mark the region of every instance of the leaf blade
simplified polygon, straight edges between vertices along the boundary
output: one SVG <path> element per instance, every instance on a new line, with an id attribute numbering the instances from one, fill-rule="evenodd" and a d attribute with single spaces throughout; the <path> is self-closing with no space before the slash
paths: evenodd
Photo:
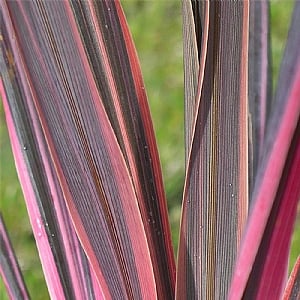
<path id="1" fill-rule="evenodd" d="M 290 243 L 292 227 L 295 220 L 297 203 L 299 199 L 299 181 L 296 174 L 299 170 L 299 116 L 300 112 L 299 93 L 300 70 L 299 65 L 299 56 L 294 46 L 299 44 L 300 37 L 296 29 L 300 14 L 300 4 L 296 3 L 284 59 L 282 65 L 273 111 L 268 126 L 268 131 L 266 136 L 264 157 L 261 161 L 260 169 L 257 176 L 253 195 L 253 207 L 236 267 L 236 274 L 232 281 L 230 299 L 238 299 L 245 293 L 274 298 L 282 296 L 284 277 L 285 273 L 283 269 L 287 264 L 288 250 Z M 265 278 L 268 270 L 276 273 L 276 282 L 267 282 L 265 287 L 261 278 Z M 282 228 L 287 232 L 286 236 L 282 236 L 276 224 L 282 220 Z M 281 247 L 282 256 L 276 256 L 277 247 Z M 269 259 L 265 261 L 262 259 L 268 252 L 270 255 Z M 270 241 L 271 245 L 266 245 L 264 240 Z M 272 257 L 276 263 L 272 267 Z M 274 221 L 277 215 L 279 221 Z M 258 261 L 263 262 L 259 267 Z M 256 285 L 255 290 L 250 288 Z M 285 216 L 285 208 L 287 211 Z"/>
<path id="2" fill-rule="evenodd" d="M 31 39 L 33 46 L 30 50 L 25 40 L 21 44 L 25 48 L 27 63 L 29 62 L 29 73 L 34 84 L 34 101 L 44 132 L 46 139 L 64 195 L 67 201 L 81 240 L 98 276 L 103 284 L 107 280 L 112 286 L 109 291 L 104 288 L 104 293 L 108 298 L 111 293 L 132 295 L 147 292 L 151 295 L 156 293 L 146 239 L 136 200 L 130 203 L 129 199 L 135 199 L 135 195 L 125 162 L 123 158 L 103 108 L 98 100 L 99 96 L 84 54 L 84 49 L 76 44 L 74 56 L 78 55 L 78 50 L 82 54 L 76 61 L 81 62 L 80 67 L 74 66 L 74 62 L 68 60 L 68 64 L 57 59 L 59 54 L 64 54 L 62 38 L 52 34 L 50 28 L 58 28 L 63 25 L 79 40 L 79 35 L 75 32 L 76 25 L 72 15 L 71 8 L 66 4 L 58 9 L 54 4 L 37 4 L 41 7 L 30 7 L 32 13 L 40 17 L 44 24 L 48 22 L 47 26 L 42 25 L 39 30 L 45 30 L 44 34 L 38 37 L 47 37 L 43 41 L 44 50 L 52 60 L 46 64 L 43 60 L 32 29 L 25 28 L 32 21 L 25 17 L 22 30 L 28 30 L 28 35 Z M 96 190 L 102 200 L 102 213 L 98 201 L 92 203 L 96 205 L 93 210 L 91 206 L 82 214 L 88 216 L 96 215 L 94 210 L 100 210 L 97 212 L 111 228 L 106 227 L 106 233 L 113 238 L 109 243 L 100 238 L 89 238 L 86 232 L 96 232 L 92 227 L 96 224 L 91 224 L 78 213 L 78 209 L 86 209 L 79 203 L 74 203 L 72 198 L 86 198 L 86 191 L 78 190 L 78 181 L 71 176 L 79 170 L 87 170 L 92 174 L 94 182 L 91 192 Z M 106 272 L 106 280 L 103 276 L 97 262 L 102 253 L 97 252 L 98 258 L 94 253 L 91 243 L 95 249 L 100 242 L 104 249 L 115 248 L 111 260 L 118 264 L 117 272 L 113 275 L 119 277 L 118 287 L 114 289 L 115 282 Z M 79 77 L 89 94 L 86 98 L 90 99 L 89 108 L 81 107 L 80 114 L 78 112 L 77 102 L 72 98 L 72 94 L 78 92 L 82 97 L 82 91 L 77 91 Z M 97 143 L 89 136 L 88 144 L 83 130 L 90 130 L 88 134 L 94 134 L 96 124 L 103 130 L 97 129 L 109 142 L 109 146 L 98 138 Z M 47 68 L 49 64 L 52 69 L 63 80 L 61 85 L 56 82 L 57 91 L 53 90 L 54 82 Z M 44 84 L 37 76 L 39 71 L 33 57 L 37 58 L 39 65 L 45 75 Z M 121 206 L 112 200 L 112 195 L 118 199 L 117 191 L 125 197 L 126 201 L 121 202 Z M 93 162 L 101 157 L 108 157 L 110 162 L 102 161 L 106 166 L 106 170 L 101 164 L 96 166 Z M 137 273 L 133 269 L 137 266 L 132 261 L 133 256 L 138 262 L 143 259 L 144 263 Z M 106 174 L 115 175 L 122 184 L 112 184 Z M 87 84 L 79 74 L 81 66 L 89 80 Z M 74 45 L 73 36 L 64 36 L 65 42 Z M 122 249 L 122 247 L 132 247 L 123 240 L 133 242 L 132 252 Z M 127 236 L 128 230 L 123 228 L 125 223 L 131 228 L 131 238 Z M 13 20 L 21 26 L 23 14 Z M 78 72 L 71 75 L 66 65 L 71 66 Z M 63 103 L 56 101 L 60 98 L 67 99 L 70 103 Z M 87 176 L 80 179 L 85 182 L 87 187 L 92 184 L 87 182 Z M 70 128 L 75 128 L 75 141 Z M 26 4 L 22 9 L 26 12 L 30 4 Z M 55 128 L 56 124 L 63 124 L 63 128 Z M 72 195 L 69 189 L 70 183 L 74 189 Z M 90 112 L 89 119 L 81 116 Z M 101 256 L 103 265 L 108 258 Z M 86 159 L 83 163 L 80 157 L 82 153 Z M 47 99 L 42 104 L 41 95 Z M 50 106 L 55 103 L 57 111 Z M 66 112 L 64 105 L 70 105 Z M 124 215 L 120 215 L 119 211 L 125 211 Z M 90 109 L 95 106 L 96 113 Z M 83 152 L 78 153 L 77 146 Z M 16 13 L 18 6 L 12 10 Z M 99 225 L 99 221 L 94 219 L 95 223 Z M 76 143 L 77 137 L 81 144 Z M 97 123 L 101 118 L 101 125 Z M 64 21 L 69 20 L 71 25 Z M 101 152 L 97 155 L 96 149 Z M 135 280 L 137 275 L 140 280 Z M 79 168 L 75 171 L 74 166 Z M 98 181 L 100 177 L 103 182 Z M 117 187 L 116 191 L 111 190 Z M 73 81 L 68 81 L 71 77 Z M 94 157 L 91 153 L 96 153 Z M 94 194 L 89 194 L 92 198 Z M 117 231 L 115 226 L 119 226 Z M 83 120 L 87 120 L 86 124 Z M 96 146 L 100 145 L 100 149 Z"/>
<path id="3" fill-rule="evenodd" d="M 180 299 L 184 297 L 191 298 L 222 298 L 226 297 L 233 266 L 233 258 L 238 246 L 242 228 L 245 221 L 248 200 L 247 179 L 247 120 L 247 70 L 246 57 L 247 53 L 248 7 L 248 2 L 231 4 L 227 2 L 223 3 L 209 2 L 209 21 L 207 55 L 204 74 L 203 86 L 198 89 L 201 99 L 197 114 L 191 152 L 188 163 L 182 212 L 178 266 L 178 282 L 188 282 L 178 285 L 176 296 Z M 234 42 L 241 41 L 241 46 L 231 49 L 229 45 Z M 221 233 L 224 227 L 228 229 L 229 234 L 224 238 Z M 225 177 L 224 170 L 229 174 Z M 235 23 L 235 28 L 229 26 Z M 222 155 L 221 149 L 227 155 Z M 228 154 L 235 157 L 228 158 Z"/>
<path id="4" fill-rule="evenodd" d="M 249 30 L 249 73 L 248 77 L 249 82 L 248 86 L 249 92 L 249 172 L 249 191 L 252 192 L 260 156 L 262 155 L 267 122 L 271 110 L 272 92 L 271 62 L 270 45 L 270 36 L 269 23 L 270 5 L 268 1 L 250 1 Z"/>
<path id="5" fill-rule="evenodd" d="M 165 195 L 163 188 L 162 177 L 152 123 L 141 73 L 135 49 L 128 28 L 125 17 L 119 2 L 107 2 L 103 1 L 90 4 L 76 3 L 76 11 L 83 11 L 84 15 L 77 14 L 77 23 L 82 25 L 85 17 L 88 21 L 85 25 L 80 27 L 82 38 L 88 37 L 88 33 L 97 32 L 97 37 L 85 43 L 91 47 L 86 47 L 86 52 L 89 58 L 91 67 L 106 111 L 115 133 L 131 176 L 137 197 L 153 263 L 154 273 L 156 280 L 159 295 L 173 295 L 175 282 L 175 266 L 168 219 Z M 105 76 L 107 83 L 106 88 L 102 83 Z"/>
<path id="6" fill-rule="evenodd" d="M 27 208 L 40 256 L 46 279 L 51 296 L 60 295 L 60 297 L 73 297 L 75 293 L 78 297 L 94 299 L 92 288 L 100 296 L 101 292 L 96 284 L 91 282 L 94 276 L 93 272 L 90 273 L 89 267 L 71 223 L 68 218 L 65 205 L 60 187 L 57 181 L 53 167 L 37 117 L 31 104 L 25 109 L 23 98 L 32 99 L 26 84 L 20 84 L 24 78 L 25 71 L 21 62 L 21 58 L 18 53 L 18 47 L 16 42 L 9 42 L 10 38 L 16 36 L 10 22 L 6 20 L 3 35 L 4 41 L 1 45 L 2 51 L 0 56 L 2 79 L 0 86 L 0 93 L 2 97 L 11 141 L 19 178 L 22 186 Z M 18 64 L 10 60 L 13 54 Z M 7 59 L 3 58 L 2 53 L 7 55 Z M 3 6 L 1 11 L 5 11 L 7 7 Z M 31 121 L 27 115 L 32 115 Z M 9 95 L 9 101 L 5 95 Z M 11 35 L 6 34 L 11 31 Z M 5 18 L 9 15 L 5 14 Z"/>
<path id="7" fill-rule="evenodd" d="M 24 300 L 30 299 L 19 265 L 10 240 L 8 234 L 3 218 L 0 212 L 0 250 L 1 248 L 0 255 L 0 273 L 9 295 L 13 299 L 26 299 Z"/>

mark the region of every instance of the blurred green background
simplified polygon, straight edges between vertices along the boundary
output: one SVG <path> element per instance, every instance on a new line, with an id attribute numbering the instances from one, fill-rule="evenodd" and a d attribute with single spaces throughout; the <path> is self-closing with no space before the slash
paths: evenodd
<path id="1" fill-rule="evenodd" d="M 183 102 L 182 32 L 181 27 L 181 1 L 141 1 L 133 0 L 122 2 L 137 49 L 148 94 L 160 155 L 169 210 L 169 215 L 175 249 L 177 249 L 181 203 L 181 197 L 184 177 Z M 32 299 L 41 300 L 49 298 L 42 273 L 22 194 L 18 181 L 11 152 L 2 106 L 0 106 L 0 209 L 4 217 L 26 281 Z M 272 33 L 271 37 L 273 56 L 273 80 L 275 84 L 287 34 L 293 1 L 271 1 L 271 19 Z M 292 265 L 300 251 L 300 221 L 298 216 L 291 255 L 291 263 Z M 0 278 L 0 299 L 7 299 L 6 292 L 2 281 Z"/>

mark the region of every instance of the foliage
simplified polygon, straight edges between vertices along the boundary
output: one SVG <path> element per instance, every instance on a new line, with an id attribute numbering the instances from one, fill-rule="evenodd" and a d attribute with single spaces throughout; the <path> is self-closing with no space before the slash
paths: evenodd
<path id="1" fill-rule="evenodd" d="M 170 165 L 171 167 L 166 167 L 165 169 L 165 173 L 167 173 L 172 174 L 172 170 L 175 170 L 177 173 L 183 167 L 177 167 L 179 166 L 177 157 L 180 157 L 180 151 L 175 151 L 171 156 L 170 154 L 164 155 L 164 153 L 162 150 L 162 154 L 163 166 L 167 163 L 164 162 L 165 158 L 164 157 L 169 155 L 172 157 Z M 168 132 L 167 137 L 162 138 L 164 139 L 164 140 L 168 138 L 170 141 L 175 144 L 178 143 L 178 139 L 182 139 L 182 135 L 177 136 L 177 130 L 174 129 L 178 122 L 177 123 L 177 118 L 178 117 L 174 118 L 176 121 L 170 126 L 170 130 L 174 130 L 174 134 L 169 134 Z M 160 108 L 158 110 L 152 109 L 154 110 L 153 115 L 160 115 L 164 116 L 171 110 L 167 106 L 166 111 L 165 111 Z M 172 203 L 169 205 L 171 212 L 171 224 L 172 222 L 172 212 L 175 216 L 176 215 L 178 210 Z M 170 85 L 170 91 L 171 97 L 173 92 L 176 94 L 173 87 L 173 80 L 170 78 L 171 79 L 167 81 L 166 86 Z M 172 3 L 166 2 L 167 4 L 166 5 L 168 9 L 167 12 L 172 14 L 173 8 L 176 6 Z M 149 64 L 149 72 L 152 72 L 153 75 L 153 70 L 150 69 L 153 68 L 153 64 L 150 59 L 146 59 L 146 60 Z M 139 10 L 142 6 L 146 6 L 145 7 L 150 4 L 144 3 L 137 3 L 135 7 L 139 7 Z M 167 185 L 167 193 L 168 191 L 169 190 L 176 190 L 178 185 L 179 184 L 174 184 L 174 186 L 170 188 L 169 189 Z M 167 71 L 167 74 L 173 74 L 172 70 L 173 69 L 163 68 L 166 73 Z M 158 6 L 154 5 L 151 9 L 156 10 L 157 12 L 161 11 Z M 160 82 L 161 82 L 160 77 L 158 76 L 151 76 L 156 80 Z M 133 16 L 138 18 L 137 14 L 137 10 L 136 12 L 132 12 Z M 168 59 L 168 54 L 165 59 L 160 59 L 160 61 L 165 61 L 163 60 Z M 159 97 L 161 95 L 157 94 L 157 97 L 151 97 L 154 99 Z M 134 25 L 132 29 L 133 33 L 134 34 L 135 34 Z M 160 136 L 159 131 L 159 129 L 157 129 L 158 134 L 158 138 Z M 147 76 L 145 76 L 146 82 L 146 87 L 147 85 Z M 169 136 L 174 137 L 174 140 L 170 139 L 169 138 L 171 137 Z M 161 28 L 158 28 L 159 32 L 160 32 Z M 27 148 L 27 146 L 24 146 L 24 149 Z M 150 38 L 154 41 L 156 39 Z M 169 102 L 173 104 L 173 101 Z M 129 4 L 127 3 L 127 4 L 129 8 Z M 130 17 L 130 12 L 128 14 Z M 144 19 L 141 21 L 145 21 Z M 175 80 L 174 82 L 176 82 L 176 78 Z M 169 146 L 169 148 L 173 148 L 171 147 Z M 173 165 L 175 165 L 175 169 L 174 167 Z M 150 39 L 145 38 L 148 40 Z M 168 180 L 165 181 L 169 182 Z M 180 101 L 177 102 L 180 103 Z M 175 244 L 177 244 L 176 241 Z M 180 244 L 183 245 L 183 243 Z M 155 42 L 154 45 L 155 47 Z"/>

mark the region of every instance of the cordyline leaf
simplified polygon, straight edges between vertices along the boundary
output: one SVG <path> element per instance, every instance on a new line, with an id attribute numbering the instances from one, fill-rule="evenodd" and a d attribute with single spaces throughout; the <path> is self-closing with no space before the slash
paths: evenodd
<path id="1" fill-rule="evenodd" d="M 200 103 L 196 111 L 191 149 L 188 160 L 182 212 L 177 278 L 176 297 L 180 299 L 226 299 L 242 229 L 246 218 L 248 198 L 247 181 L 247 70 L 248 32 L 248 15 L 249 9 L 247 1 L 232 2 L 221 2 L 209 1 L 205 11 L 208 15 L 204 19 L 208 21 L 207 51 L 204 69 L 203 83 L 200 75 L 199 80 L 201 85 L 198 89 Z"/>
<path id="2" fill-rule="evenodd" d="M 30 298 L 25 284 L 22 275 L 20 268 L 18 263 L 5 226 L 1 213 L 0 214 L 0 273 L 9 295 L 11 299 L 22 299 L 26 300 Z"/>
<path id="3" fill-rule="evenodd" d="M 198 51 L 201 51 L 201 41 L 197 40 L 196 30 L 195 25 L 201 26 L 200 21 L 195 23 L 192 4 L 198 5 L 199 2 L 182 1 L 183 35 L 183 47 L 184 69 L 184 95 L 185 99 L 189 99 L 189 101 L 185 101 L 186 106 L 185 109 L 185 145 L 186 161 L 188 157 L 188 150 L 187 150 L 190 145 L 192 138 L 192 132 L 194 120 L 195 113 L 197 86 L 198 86 L 199 66 L 199 60 Z M 195 15 L 199 17 L 199 11 L 197 10 Z M 202 32 L 201 27 L 197 32 Z"/>
<path id="4" fill-rule="evenodd" d="M 18 174 L 21 182 L 32 227 L 36 240 L 50 294 L 52 297 L 69 298 L 76 295 L 80 298 L 94 299 L 94 294 L 101 295 L 99 287 L 89 266 L 85 255 L 80 245 L 68 215 L 62 193 L 50 161 L 50 157 L 45 145 L 40 126 L 36 121 L 37 117 L 32 109 L 30 113 L 36 116 L 31 120 L 27 117 L 28 113 L 21 98 L 28 92 L 17 84 L 22 74 L 19 70 L 5 65 L 2 53 L 10 54 L 9 49 L 5 47 L 5 43 L 1 43 L 2 51 L 0 56 L 1 70 L 8 70 L 1 73 L 10 99 L 8 103 L 1 80 L 0 89 L 3 101 L 12 147 L 15 157 Z M 7 29 L 13 30 L 8 21 Z M 7 37 L 4 30 L 3 38 Z M 38 141 L 38 146 L 35 142 L 35 137 Z"/>
<path id="5" fill-rule="evenodd" d="M 286 300 L 299 300 L 300 298 L 300 256 L 299 256 L 296 261 L 295 265 L 290 275 L 284 294 L 283 299 Z"/>
<path id="6" fill-rule="evenodd" d="M 118 1 L 96 1 L 91 3 L 83 2 L 72 2 L 76 20 L 81 34 L 97 86 L 106 111 L 117 138 L 132 178 L 139 206 L 149 245 L 150 252 L 153 262 L 155 280 L 157 285 L 158 295 L 174 295 L 175 281 L 175 264 L 168 219 L 166 203 L 156 143 L 144 86 L 136 53 L 123 12 Z"/>
<path id="7" fill-rule="evenodd" d="M 42 214 L 39 210 L 38 204 L 33 201 L 39 198 L 35 196 L 35 187 L 31 184 L 30 179 L 29 171 L 27 171 L 26 160 L 22 154 L 21 149 L 27 151 L 27 147 L 31 146 L 31 139 L 29 139 L 23 135 L 24 139 L 22 137 L 18 136 L 15 130 L 15 126 L 26 128 L 21 125 L 17 117 L 20 110 L 19 106 L 15 105 L 19 109 L 12 111 L 17 113 L 16 120 L 16 126 L 12 118 L 12 113 L 7 101 L 3 86 L 1 80 L 0 84 L 1 88 L 1 94 L 3 102 L 7 125 L 8 125 L 12 148 L 14 154 L 20 181 L 23 186 L 23 192 L 26 199 L 31 199 L 33 200 L 26 202 L 34 234 L 37 238 L 37 235 L 51 237 L 51 233 L 46 234 L 46 228 L 45 224 L 50 224 L 45 221 L 43 222 Z M 39 239 L 37 243 L 38 250 L 42 254 L 41 258 L 45 257 L 46 262 L 42 261 L 44 270 L 48 264 L 47 270 L 46 279 L 50 293 L 54 292 L 57 294 L 63 295 L 65 286 L 65 293 L 67 294 L 69 284 L 64 281 L 70 276 L 65 274 L 65 267 L 57 268 L 54 261 L 61 262 L 56 255 L 56 247 L 54 247 L 52 252 L 49 239 Z M 11 85 L 9 77 L 15 76 L 15 71 L 9 67 L 6 73 L 2 72 L 2 79 L 7 88 L 6 92 L 9 96 L 12 104 L 16 103 L 16 98 L 21 99 L 18 94 Z M 1 52 L 1 70 L 3 70 L 4 60 Z M 8 54 L 10 50 L 6 49 L 3 52 Z M 20 134 L 28 130 L 19 130 Z M 52 227 L 51 232 L 56 232 Z M 31 152 L 31 156 L 35 152 Z M 17 103 L 21 106 L 22 103 Z M 37 181 L 37 186 L 40 186 Z M 2 42 L 2 49 L 4 49 Z"/>
<path id="8" fill-rule="evenodd" d="M 59 185 L 41 129 L 37 116 L 31 102 L 26 109 L 23 99 L 30 96 L 25 86 L 20 85 L 22 76 L 25 72 L 22 65 L 16 68 L 12 59 L 12 49 L 5 47 L 10 44 L 8 37 L 8 32 L 15 36 L 14 30 L 10 21 L 6 19 L 5 25 L 0 27 L 4 29 L 1 56 L 1 62 L 2 78 L 9 96 L 9 104 L 3 87 L 1 84 L 1 92 L 3 99 L 7 122 L 20 180 L 22 184 L 29 215 L 39 251 L 50 294 L 53 298 L 57 295 L 67 298 L 74 297 L 74 293 L 80 298 L 94 299 L 95 295 L 101 295 L 101 292 L 78 240 L 69 217 L 61 189 Z M 8 8 L 3 4 L 3 19 L 9 15 L 5 13 Z M 15 61 L 18 55 L 15 52 Z M 2 53 L 6 56 L 4 60 Z M 33 119 L 28 118 L 29 114 Z"/>
<path id="9" fill-rule="evenodd" d="M 257 170 L 259 159 L 262 153 L 266 124 L 267 124 L 268 114 L 271 110 L 272 90 L 271 64 L 270 43 L 269 18 L 269 1 L 250 1 L 249 22 L 249 39 L 248 80 L 249 114 L 249 192 L 252 192 L 254 181 Z"/>
<path id="10" fill-rule="evenodd" d="M 200 94 L 199 90 L 202 86 L 204 71 L 206 57 L 208 33 L 209 20 L 208 7 L 209 9 L 208 1 L 182 1 L 183 21 L 183 40 L 184 74 L 185 120 L 185 142 L 186 164 L 189 155 L 192 141 L 193 133 L 195 129 L 195 122 L 200 101 Z"/>
<path id="11" fill-rule="evenodd" d="M 230 299 L 252 298 L 259 299 L 280 299 L 284 287 L 292 232 L 297 212 L 297 206 L 300 196 L 300 181 L 299 177 L 300 167 L 300 124 L 299 120 L 300 110 L 300 57 L 299 53 L 300 37 L 298 26 L 300 19 L 300 3 L 296 2 L 287 44 L 282 64 L 271 118 L 269 122 L 265 143 L 265 149 L 256 180 L 253 194 L 251 214 L 245 234 L 232 283 L 230 295 Z"/>
<path id="12" fill-rule="evenodd" d="M 105 298 L 138 298 L 145 294 L 150 298 L 172 295 L 172 286 L 174 282 L 173 254 L 168 231 L 164 197 L 160 178 L 155 178 L 160 173 L 155 143 L 139 69 L 132 42 L 128 43 L 130 38 L 125 20 L 118 2 L 98 2 L 94 4 L 86 3 L 82 6 L 75 3 L 59 2 L 20 2 L 2 3 L 6 24 L 11 20 L 17 33 L 10 35 L 6 32 L 9 45 L 14 61 L 8 61 L 8 70 L 15 69 L 22 75 L 18 79 L 25 92 L 24 100 L 27 117 L 32 123 L 36 115 L 45 136 L 45 141 L 52 164 L 79 238 L 94 270 Z M 133 126 L 135 135 L 141 137 L 142 143 L 136 146 L 130 144 L 133 138 L 131 131 Z M 86 41 L 85 48 L 81 38 L 88 33 L 95 47 L 91 49 Z M 100 62 L 91 68 L 94 59 L 91 54 L 100 50 Z M 150 178 L 154 179 L 151 187 L 137 187 L 141 182 L 147 182 Z M 137 109 L 138 104 L 142 116 L 132 116 L 132 110 Z M 41 137 L 33 137 L 35 144 L 42 144 Z M 104 49 L 104 40 L 109 44 L 112 48 Z M 158 264 L 159 261 L 164 263 L 155 268 L 153 273 L 152 265 Z M 16 138 L 19 148 L 23 142 Z M 107 29 L 111 29 L 113 34 L 107 35 Z M 135 95 L 133 104 L 128 99 Z M 89 25 L 85 27 L 80 23 L 85 21 Z M 102 81 L 106 81 L 103 92 Z M 6 94 L 12 91 L 6 87 Z M 144 178 L 137 180 L 142 174 Z M 144 129 L 137 130 L 142 125 Z M 111 110 L 106 113 L 105 108 Z M 132 87 L 134 91 L 129 94 Z M 140 161 L 144 164 L 141 168 Z M 121 124 L 119 130 L 117 124 Z"/>

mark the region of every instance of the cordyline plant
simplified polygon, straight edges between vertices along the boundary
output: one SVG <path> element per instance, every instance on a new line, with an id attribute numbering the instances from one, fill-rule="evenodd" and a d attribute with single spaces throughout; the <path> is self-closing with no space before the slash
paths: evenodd
<path id="1" fill-rule="evenodd" d="M 116 1 L 1 1 L 1 50 L 0 54 L 1 72 L 0 90 L 15 161 L 50 295 L 54 299 L 278 299 L 300 299 L 300 282 L 299 259 L 287 285 L 287 271 L 290 243 L 300 195 L 300 2 L 296 2 L 275 96 L 271 95 L 269 35 L 269 5 L 267 1 L 182 1 L 184 53 L 186 174 L 183 197 L 179 247 L 176 270 L 169 226 L 166 203 L 157 149 L 143 81 L 135 49 L 120 3 Z M 1 243 L 0 270 L 11 299 L 29 299 L 4 226 L 1 221 L 0 231 Z"/>

